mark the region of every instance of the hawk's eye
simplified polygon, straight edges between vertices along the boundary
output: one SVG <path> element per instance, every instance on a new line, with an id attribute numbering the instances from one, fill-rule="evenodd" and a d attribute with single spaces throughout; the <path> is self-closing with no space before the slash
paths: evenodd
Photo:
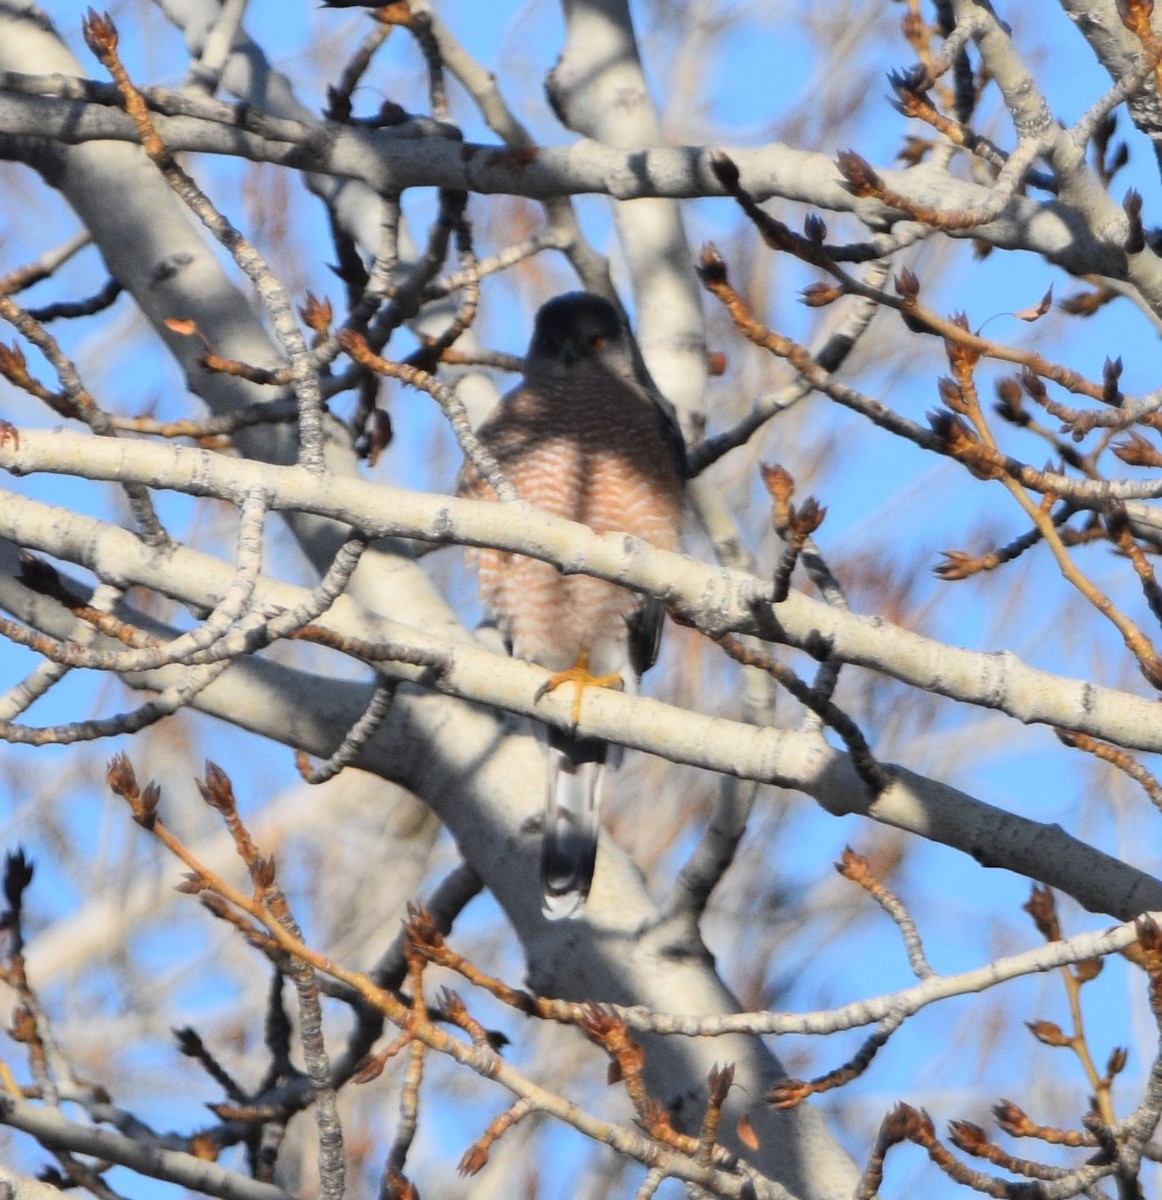
<path id="1" fill-rule="evenodd" d="M 594 335 L 589 338 L 587 342 L 589 349 L 596 351 L 600 350 L 605 345 L 605 338 L 598 335 Z"/>

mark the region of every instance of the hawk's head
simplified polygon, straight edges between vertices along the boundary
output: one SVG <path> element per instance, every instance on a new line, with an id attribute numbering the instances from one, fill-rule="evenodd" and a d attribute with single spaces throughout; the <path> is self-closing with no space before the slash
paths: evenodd
<path id="1" fill-rule="evenodd" d="M 607 300 L 593 293 L 577 292 L 559 296 L 549 301 L 538 311 L 526 361 L 526 373 L 571 371 L 595 365 L 622 378 L 633 378 L 633 359 L 625 329 L 617 311 Z"/>

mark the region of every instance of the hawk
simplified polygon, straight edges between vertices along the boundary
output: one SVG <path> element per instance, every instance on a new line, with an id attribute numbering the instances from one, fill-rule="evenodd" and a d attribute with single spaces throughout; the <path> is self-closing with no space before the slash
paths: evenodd
<path id="1" fill-rule="evenodd" d="M 677 549 L 681 525 L 685 454 L 674 411 L 649 379 L 616 308 L 601 296 L 580 291 L 553 298 L 538 311 L 521 381 L 477 432 L 523 500 L 600 532 L 626 532 L 665 549 Z M 585 686 L 620 686 L 635 693 L 641 674 L 656 660 L 664 613 L 661 603 L 609 582 L 579 574 L 565 576 L 553 565 L 506 551 L 482 549 L 470 553 L 477 563 L 482 600 L 506 638 L 511 653 L 555 672 L 545 691 L 568 682 L 576 687 L 572 718 L 577 723 Z M 544 913 L 552 919 L 575 915 L 587 898 L 595 867 L 603 770 L 620 759 L 620 747 L 550 728 L 541 869 Z M 457 485 L 461 496 L 496 500 L 495 492 L 468 466 Z"/>

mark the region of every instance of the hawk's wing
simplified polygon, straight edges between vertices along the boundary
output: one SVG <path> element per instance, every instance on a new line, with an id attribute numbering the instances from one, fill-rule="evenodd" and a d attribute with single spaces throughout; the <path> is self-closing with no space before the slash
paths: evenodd
<path id="1" fill-rule="evenodd" d="M 656 660 L 659 649 L 666 607 L 659 601 L 651 597 L 643 597 L 641 603 L 626 618 L 628 633 L 628 656 L 635 675 L 640 678 Z"/>

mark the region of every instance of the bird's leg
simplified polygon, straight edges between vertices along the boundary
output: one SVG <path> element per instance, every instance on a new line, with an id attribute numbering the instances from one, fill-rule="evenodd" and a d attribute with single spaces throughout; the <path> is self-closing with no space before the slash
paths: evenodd
<path id="1" fill-rule="evenodd" d="M 589 670 L 587 651 L 582 651 L 574 665 L 566 670 L 553 674 L 548 681 L 539 688 L 536 695 L 536 700 L 566 683 L 573 683 L 576 689 L 572 707 L 572 719 L 574 726 L 579 725 L 584 690 L 589 687 L 602 687 L 620 691 L 624 689 L 624 681 L 618 672 L 595 677 Z"/>

